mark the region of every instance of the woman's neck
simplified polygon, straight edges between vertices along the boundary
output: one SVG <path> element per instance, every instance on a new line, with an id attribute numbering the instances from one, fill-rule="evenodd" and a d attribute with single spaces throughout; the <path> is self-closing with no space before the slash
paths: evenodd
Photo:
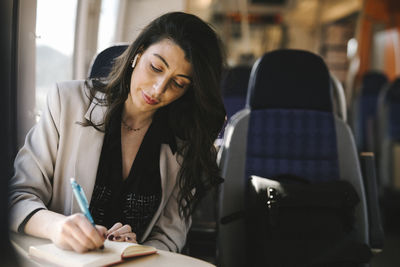
<path id="1" fill-rule="evenodd" d="M 149 125 L 151 122 L 153 118 L 155 111 L 148 112 L 144 112 L 140 110 L 137 109 L 133 104 L 130 96 L 127 97 L 129 98 L 125 101 L 124 106 L 122 113 L 122 118 L 121 118 L 124 123 L 129 125 L 132 128 L 141 128 Z"/>

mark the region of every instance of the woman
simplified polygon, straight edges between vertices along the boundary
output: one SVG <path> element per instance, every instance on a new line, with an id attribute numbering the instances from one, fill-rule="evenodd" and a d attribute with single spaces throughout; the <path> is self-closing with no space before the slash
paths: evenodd
<path id="1" fill-rule="evenodd" d="M 213 143 L 224 122 L 225 112 L 220 94 L 219 85 L 223 62 L 223 57 L 218 37 L 210 27 L 196 16 L 179 12 L 164 14 L 149 24 L 118 60 L 106 83 L 91 81 L 75 81 L 59 83 L 55 89 L 49 92 L 47 107 L 39 123 L 28 133 L 24 147 L 20 150 L 15 160 L 15 174 L 10 183 L 11 226 L 13 230 L 52 240 L 58 247 L 82 252 L 101 247 L 105 239 L 143 243 L 165 250 L 180 251 L 185 243 L 186 235 L 190 225 L 190 216 L 198 202 L 208 189 L 220 182 L 219 171 L 216 162 L 216 153 Z M 80 212 L 69 183 L 71 176 L 83 187 L 90 202 L 90 210 L 97 224 L 95 229 Z"/>

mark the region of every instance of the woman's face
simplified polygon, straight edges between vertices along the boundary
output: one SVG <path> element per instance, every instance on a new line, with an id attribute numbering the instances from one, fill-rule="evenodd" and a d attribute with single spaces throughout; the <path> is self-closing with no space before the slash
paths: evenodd
<path id="1" fill-rule="evenodd" d="M 139 111 L 148 112 L 154 112 L 161 107 L 165 106 L 176 100 L 182 96 L 190 85 L 192 81 L 192 65 L 186 60 L 184 51 L 172 41 L 168 39 L 164 39 L 150 46 L 143 52 L 139 56 L 131 76 L 130 93 L 134 107 Z"/>

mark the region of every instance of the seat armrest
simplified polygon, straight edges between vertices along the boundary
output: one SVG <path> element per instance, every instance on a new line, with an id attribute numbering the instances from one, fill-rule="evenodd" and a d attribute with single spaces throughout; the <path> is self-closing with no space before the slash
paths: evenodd
<path id="1" fill-rule="evenodd" d="M 384 233 L 382 225 L 378 196 L 377 183 L 374 156 L 373 152 L 361 152 L 360 157 L 361 169 L 364 183 L 367 201 L 368 216 L 369 228 L 369 244 L 373 253 L 375 254 L 381 252 L 383 248 L 384 242 Z"/>

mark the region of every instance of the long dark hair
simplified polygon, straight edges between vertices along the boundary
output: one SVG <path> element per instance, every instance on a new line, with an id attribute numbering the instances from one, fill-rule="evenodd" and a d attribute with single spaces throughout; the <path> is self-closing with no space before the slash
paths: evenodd
<path id="1" fill-rule="evenodd" d="M 94 98 L 97 91 L 105 92 L 105 99 L 96 99 L 99 104 L 108 106 L 103 125 L 94 125 L 90 120 L 86 123 L 100 130 L 106 129 L 111 118 L 121 107 L 127 98 L 130 88 L 130 82 L 132 71 L 131 62 L 137 53 L 142 52 L 155 43 L 167 38 L 173 41 L 185 52 L 185 56 L 192 65 L 193 73 L 193 80 L 189 88 L 183 96 L 165 107 L 161 108 L 162 112 L 166 112 L 169 125 L 176 137 L 180 139 L 177 153 L 181 156 L 179 178 L 180 192 L 178 198 L 180 210 L 180 214 L 186 218 L 192 214 L 197 204 L 207 191 L 222 181 L 216 161 L 216 150 L 213 144 L 224 123 L 226 113 L 221 97 L 220 82 L 222 70 L 224 66 L 224 55 L 220 40 L 214 30 L 207 24 L 199 18 L 193 15 L 180 12 L 172 12 L 161 16 L 150 23 L 141 33 L 138 37 L 116 61 L 106 83 L 90 82 L 86 83 L 90 86 L 90 98 Z"/>

